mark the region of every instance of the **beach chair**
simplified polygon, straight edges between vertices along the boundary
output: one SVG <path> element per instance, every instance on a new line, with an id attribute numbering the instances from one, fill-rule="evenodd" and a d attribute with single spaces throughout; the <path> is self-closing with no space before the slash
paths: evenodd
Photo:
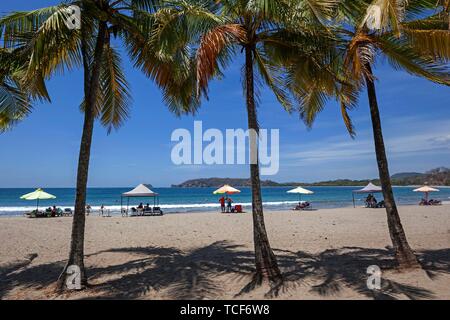
<path id="1" fill-rule="evenodd" d="M 376 208 L 385 208 L 385 203 L 383 199 L 382 201 L 381 201 L 376 204 Z"/>
<path id="2" fill-rule="evenodd" d="M 235 205 L 234 210 L 235 213 L 241 213 L 243 212 L 242 207 L 242 205 Z"/>
<path id="3" fill-rule="evenodd" d="M 153 207 L 153 215 L 163 215 L 163 212 L 160 207 Z"/>
<path id="4" fill-rule="evenodd" d="M 438 200 L 430 199 L 429 204 L 432 205 L 442 205 L 442 201 Z"/>
<path id="5" fill-rule="evenodd" d="M 292 210 L 300 211 L 305 210 L 311 210 L 312 208 L 312 207 L 311 203 L 310 203 L 306 201 L 302 202 L 298 202 L 300 203 Z"/>
<path id="6" fill-rule="evenodd" d="M 152 215 L 153 213 L 152 208 L 144 208 L 143 211 L 143 215 Z"/>
<path id="7" fill-rule="evenodd" d="M 64 216 L 72 216 L 73 214 L 73 212 L 71 208 L 65 208 L 64 211 Z"/>

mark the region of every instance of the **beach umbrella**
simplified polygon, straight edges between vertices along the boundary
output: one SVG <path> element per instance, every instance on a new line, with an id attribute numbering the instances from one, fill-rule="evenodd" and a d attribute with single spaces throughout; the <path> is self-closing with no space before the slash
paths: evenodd
<path id="1" fill-rule="evenodd" d="M 425 186 L 412 190 L 415 192 L 421 192 L 425 194 L 425 200 L 428 201 L 428 194 L 431 192 L 438 192 L 441 190 L 427 186 Z"/>
<path id="2" fill-rule="evenodd" d="M 225 185 L 220 188 L 214 191 L 213 194 L 231 194 L 240 193 L 240 190 L 239 190 L 228 185 Z"/>
<path id="3" fill-rule="evenodd" d="M 312 194 L 315 192 L 306 189 L 299 186 L 299 187 L 296 188 L 288 191 L 286 192 L 289 193 L 299 194 L 299 201 L 301 201 L 301 195 L 304 194 Z"/>
<path id="4" fill-rule="evenodd" d="M 37 209 L 38 211 L 39 204 L 39 200 L 55 199 L 57 197 L 44 191 L 40 188 L 39 188 L 35 190 L 35 191 L 21 196 L 20 199 L 29 200 L 37 200 Z"/>

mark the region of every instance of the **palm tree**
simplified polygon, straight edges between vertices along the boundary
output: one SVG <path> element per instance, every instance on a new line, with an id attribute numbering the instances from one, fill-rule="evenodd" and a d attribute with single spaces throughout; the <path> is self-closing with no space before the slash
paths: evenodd
<path id="1" fill-rule="evenodd" d="M 172 27 L 176 27 L 182 21 L 188 24 L 186 42 L 190 41 L 196 49 L 193 54 L 194 64 L 196 68 L 196 95 L 200 101 L 202 96 L 207 98 L 209 81 L 222 74 L 222 69 L 226 67 L 239 51 L 243 53 L 244 58 L 242 74 L 247 114 L 248 127 L 250 131 L 250 145 L 252 157 L 250 167 L 252 199 L 253 229 L 256 271 L 253 284 L 259 284 L 265 279 L 276 285 L 282 283 L 282 276 L 268 238 L 264 220 L 257 146 L 255 142 L 259 133 L 259 126 L 257 114 L 257 101 L 258 77 L 272 91 L 281 105 L 289 112 L 293 111 L 296 97 L 292 89 L 301 85 L 301 78 L 287 78 L 287 69 L 292 63 L 293 57 L 300 60 L 304 59 L 306 64 L 313 60 L 314 52 L 320 54 L 319 47 L 325 43 L 332 34 L 321 22 L 329 17 L 336 1 L 322 1 L 308 0 L 288 1 L 276 0 L 272 1 L 254 0 L 250 1 L 236 0 L 223 0 L 206 3 L 202 1 L 174 1 L 160 13 L 166 23 L 161 23 L 161 29 L 166 31 Z M 156 31 L 155 36 L 160 38 L 160 33 Z"/>
<path id="2" fill-rule="evenodd" d="M 368 95 L 378 169 L 386 209 L 389 232 L 398 265 L 403 268 L 419 267 L 417 259 L 409 245 L 399 216 L 393 193 L 383 136 L 375 84 L 375 78 L 372 67 L 378 54 L 384 54 L 395 69 L 402 69 L 414 75 L 420 76 L 440 84 L 450 84 L 448 69 L 434 60 L 432 56 L 420 54 L 408 39 L 402 36 L 402 21 L 407 17 L 419 14 L 431 4 L 428 0 L 405 1 L 375 0 L 361 6 L 361 10 L 346 10 L 346 18 L 353 26 L 352 31 L 348 28 L 339 30 L 343 41 L 336 43 L 343 55 L 335 57 L 342 63 L 340 74 L 345 76 L 351 81 L 355 81 L 353 85 L 344 86 L 348 90 L 353 90 L 356 94 L 366 87 Z M 310 125 L 317 112 L 321 110 L 323 104 L 305 106 L 304 111 L 306 122 Z M 373 17 L 373 5 L 379 6 Z M 415 34 L 413 29 L 409 29 L 410 34 Z M 340 4 L 345 8 L 346 2 Z M 374 29 L 368 28 L 374 24 Z M 314 95 L 314 89 L 309 93 Z"/>
<path id="3" fill-rule="evenodd" d="M 136 67 L 142 69 L 164 92 L 165 98 L 172 110 L 178 113 L 186 112 L 195 107 L 195 101 L 189 91 L 189 80 L 186 72 L 181 72 L 185 65 L 180 57 L 174 57 L 160 49 L 157 54 L 153 49 L 150 37 L 154 22 L 153 14 L 158 1 L 146 0 L 82 0 L 28 12 L 14 13 L 0 19 L 0 30 L 4 31 L 3 35 L 5 44 L 11 47 L 25 44 L 30 51 L 30 59 L 26 76 L 27 81 L 31 81 L 36 75 L 48 78 L 58 71 L 70 70 L 81 65 L 84 75 L 84 100 L 81 105 L 84 117 L 78 164 L 75 205 L 69 259 L 58 280 L 57 286 L 59 290 L 65 289 L 68 267 L 74 265 L 78 267 L 82 288 L 88 285 L 84 263 L 84 243 L 86 195 L 92 138 L 95 119 L 100 118 L 103 125 L 107 126 L 109 131 L 113 128 L 118 128 L 128 116 L 130 102 L 129 87 L 122 69 L 120 53 L 110 44 L 112 36 L 122 41 Z M 77 5 L 81 11 L 81 24 L 79 29 L 71 29 L 65 23 L 71 16 L 67 5 Z"/>
<path id="4" fill-rule="evenodd" d="M 13 50 L 9 50 L 0 48 L 0 132 L 4 132 L 12 128 L 12 126 L 25 117 L 31 111 L 33 100 L 49 100 L 44 81 L 41 77 L 35 78 L 35 82 L 24 83 L 23 78 L 26 71 L 26 65 L 29 58 L 22 48 L 18 48 Z"/>

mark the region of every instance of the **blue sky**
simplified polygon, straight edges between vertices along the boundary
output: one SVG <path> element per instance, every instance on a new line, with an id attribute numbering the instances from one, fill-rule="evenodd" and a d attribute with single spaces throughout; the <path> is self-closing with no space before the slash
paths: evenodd
<path id="1" fill-rule="evenodd" d="M 172 130 L 179 128 L 193 129 L 193 120 L 202 120 L 204 129 L 246 128 L 247 122 L 240 80 L 241 56 L 226 71 L 226 79 L 212 83 L 209 101 L 204 103 L 196 116 L 176 117 L 168 111 L 162 102 L 161 94 L 154 84 L 131 66 L 124 56 L 126 73 L 131 86 L 134 101 L 130 118 L 123 127 L 109 135 L 103 127 L 95 125 L 89 181 L 89 186 L 131 186 L 143 182 L 159 186 L 168 186 L 191 178 L 204 177 L 249 177 L 249 169 L 246 165 L 223 166 L 176 166 L 171 163 L 170 154 L 174 143 L 170 141 Z M 7 133 L 0 135 L 0 187 L 71 187 L 75 185 L 78 153 L 83 119 L 78 107 L 82 97 L 82 75 L 78 70 L 55 78 L 47 83 L 53 103 L 37 104 L 31 116 Z M 357 130 L 356 140 L 350 139 L 342 122 L 337 104 L 331 101 L 324 112 L 320 114 L 312 130 L 308 130 L 296 114 L 287 115 L 268 90 L 262 89 L 259 110 L 260 127 L 280 129 L 280 170 L 278 175 L 263 177 L 277 181 L 315 181 L 342 178 L 356 179 L 377 177 L 377 172 L 366 93 L 361 96 L 359 108 L 351 113 Z M 377 86 L 385 139 L 392 173 L 407 171 L 423 171 L 436 167 L 450 165 L 450 92 L 449 87 L 443 87 L 392 69 L 388 65 L 379 63 L 376 68 Z M 33 0 L 23 1 L 3 0 L 0 4 L 0 13 L 4 14 L 13 10 L 27 10 L 41 7 L 58 2 Z"/>

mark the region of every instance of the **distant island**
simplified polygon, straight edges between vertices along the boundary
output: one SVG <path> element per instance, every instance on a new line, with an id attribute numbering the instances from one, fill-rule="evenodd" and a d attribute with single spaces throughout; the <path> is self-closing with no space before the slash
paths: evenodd
<path id="1" fill-rule="evenodd" d="M 424 173 L 410 172 L 399 173 L 392 175 L 392 183 L 397 186 L 420 185 L 426 184 L 438 186 L 450 186 L 450 169 L 445 167 L 442 167 L 433 169 Z M 371 182 L 379 185 L 379 179 L 349 180 L 351 179 L 339 179 L 337 180 L 323 181 L 311 183 L 303 182 L 286 182 L 282 183 L 269 180 L 261 180 L 261 186 L 267 187 L 299 186 L 297 185 L 308 186 L 364 186 Z M 219 187 L 225 184 L 233 185 L 234 186 L 247 187 L 251 186 L 251 179 L 229 178 L 215 178 L 205 178 L 188 180 L 180 184 L 175 184 L 171 187 L 185 188 L 200 187 Z"/>

